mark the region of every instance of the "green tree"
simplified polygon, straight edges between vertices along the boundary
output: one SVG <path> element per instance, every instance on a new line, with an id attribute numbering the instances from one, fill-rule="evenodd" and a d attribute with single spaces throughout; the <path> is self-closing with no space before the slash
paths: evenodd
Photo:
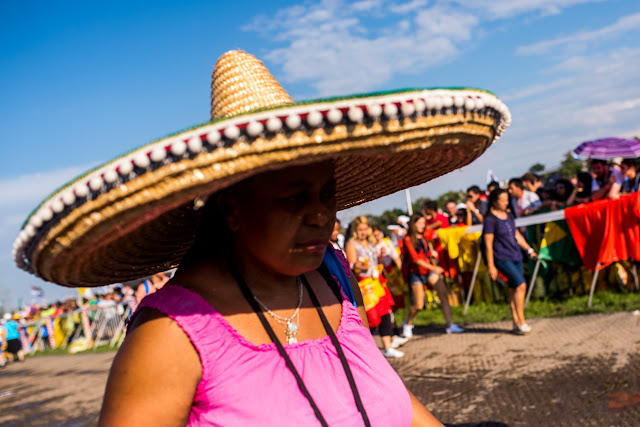
<path id="1" fill-rule="evenodd" d="M 569 179 L 573 177 L 582 171 L 586 169 L 586 162 L 574 158 L 570 151 L 565 153 L 564 158 L 560 166 L 556 172 L 560 174 L 562 178 Z"/>
<path id="2" fill-rule="evenodd" d="M 386 229 L 389 224 L 396 222 L 399 215 L 407 215 L 407 213 L 401 209 L 395 208 L 391 210 L 386 210 L 380 215 L 366 215 L 366 216 L 372 224 L 378 225 L 386 234 Z"/>
<path id="3" fill-rule="evenodd" d="M 546 168 L 545 165 L 544 165 L 540 163 L 536 163 L 529 168 L 529 172 L 539 175 L 543 173 L 544 172 Z"/>
<path id="4" fill-rule="evenodd" d="M 444 209 L 446 204 L 450 201 L 457 203 L 462 203 L 460 202 L 466 201 L 465 192 L 461 190 L 456 191 L 449 191 L 445 193 L 440 195 L 436 200 L 440 209 Z"/>
<path id="5" fill-rule="evenodd" d="M 424 202 L 429 199 L 427 198 L 418 198 L 418 199 L 412 202 L 412 206 L 414 214 L 415 213 L 421 213 L 424 206 Z"/>

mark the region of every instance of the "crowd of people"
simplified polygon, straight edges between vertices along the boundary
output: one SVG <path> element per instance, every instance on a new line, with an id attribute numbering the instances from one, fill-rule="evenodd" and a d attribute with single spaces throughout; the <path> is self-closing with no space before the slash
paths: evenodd
<path id="1" fill-rule="evenodd" d="M 461 333 L 463 329 L 451 321 L 451 306 L 470 288 L 470 270 L 450 258 L 435 230 L 452 227 L 462 227 L 481 224 L 483 229 L 479 247 L 489 277 L 494 281 L 500 277 L 508 287 L 508 301 L 512 313 L 514 334 L 526 334 L 532 330 L 524 318 L 525 280 L 523 261 L 528 258 L 536 260 L 537 254 L 527 240 L 527 230 L 515 227 L 515 218 L 551 211 L 604 199 L 614 200 L 625 194 L 637 192 L 640 178 L 635 160 L 629 159 L 611 163 L 595 159 L 590 161 L 590 171 L 579 173 L 570 179 L 563 179 L 552 173 L 544 183 L 542 177 L 530 172 L 501 184 L 495 181 L 489 183 L 485 192 L 475 185 L 466 190 L 466 203 L 450 199 L 441 208 L 434 200 L 425 200 L 422 211 L 411 216 L 400 215 L 396 222 L 388 226 L 388 236 L 376 225 L 363 216 L 355 218 L 344 230 L 338 220 L 335 225 L 332 241 L 334 247 L 344 251 L 364 297 L 370 327 L 379 329 L 386 357 L 402 357 L 403 353 L 396 349 L 412 337 L 413 321 L 418 311 L 425 307 L 425 296 L 430 306 L 439 305 L 444 313 L 447 333 Z M 394 313 L 408 302 L 408 313 L 401 330 L 395 324 Z M 452 286 L 447 290 L 446 281 Z"/>
<path id="2" fill-rule="evenodd" d="M 128 309 L 129 316 L 145 296 L 153 293 L 162 288 L 169 280 L 171 271 L 159 273 L 144 279 L 138 284 L 118 284 L 96 291 L 89 289 L 80 289 L 76 298 L 70 298 L 50 304 L 34 302 L 26 305 L 18 310 L 5 312 L 0 321 L 0 367 L 14 361 L 24 361 L 25 345 L 32 347 L 39 341 L 42 349 L 50 348 L 52 341 L 57 348 L 62 345 L 69 346 L 76 340 L 86 340 L 82 326 L 81 312 L 85 309 L 92 325 L 97 321 L 104 321 L 106 325 L 104 334 L 112 333 Z"/>

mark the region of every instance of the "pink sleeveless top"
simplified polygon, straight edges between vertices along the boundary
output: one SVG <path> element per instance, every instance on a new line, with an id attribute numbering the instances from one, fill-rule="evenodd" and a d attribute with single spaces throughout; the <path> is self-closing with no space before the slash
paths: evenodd
<path id="1" fill-rule="evenodd" d="M 274 343 L 255 345 L 238 333 L 217 311 L 195 292 L 169 283 L 157 292 L 144 298 L 139 307 L 148 307 L 160 311 L 175 321 L 189 337 L 199 355 L 202 367 L 202 378 L 196 390 L 188 425 L 237 426 L 320 426 L 309 402 L 300 390 L 293 375 L 280 355 Z M 352 372 L 358 390 L 372 426 L 411 426 L 412 408 L 409 395 L 400 378 L 382 355 L 368 329 L 364 327 L 356 309 L 343 295 L 341 322 L 336 334 Z M 329 336 L 283 346 L 329 426 L 360 426 L 364 425 L 340 360 Z"/>

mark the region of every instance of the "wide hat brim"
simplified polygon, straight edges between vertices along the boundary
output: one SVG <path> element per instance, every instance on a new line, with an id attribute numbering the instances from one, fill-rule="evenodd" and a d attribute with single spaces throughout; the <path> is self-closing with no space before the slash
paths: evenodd
<path id="1" fill-rule="evenodd" d="M 14 245 L 13 256 L 18 266 L 46 280 L 66 286 L 96 286 L 123 282 L 172 268 L 178 265 L 193 241 L 201 212 L 202 198 L 256 174 L 272 170 L 331 159 L 335 164 L 338 209 L 345 209 L 423 183 L 466 165 L 480 156 L 509 125 L 511 119 L 507 107 L 492 94 L 485 91 L 465 88 L 407 90 L 313 101 L 270 108 L 211 121 L 153 142 L 104 164 L 59 189 L 44 201 L 28 218 Z"/>

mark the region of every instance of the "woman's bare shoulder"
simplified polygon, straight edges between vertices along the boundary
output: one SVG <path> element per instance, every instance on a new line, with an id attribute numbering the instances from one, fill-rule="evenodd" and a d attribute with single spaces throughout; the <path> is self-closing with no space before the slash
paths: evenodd
<path id="1" fill-rule="evenodd" d="M 114 360 L 109 376 L 101 414 L 100 425 L 114 425 L 123 419 L 128 419 L 134 425 L 153 425 L 154 421 L 165 422 L 172 420 L 178 423 L 186 422 L 196 388 L 202 377 L 202 370 L 198 354 L 185 333 L 178 324 L 166 315 L 156 310 L 142 307 L 135 317 L 125 340 Z M 135 420 L 130 420 L 133 412 Z"/>

